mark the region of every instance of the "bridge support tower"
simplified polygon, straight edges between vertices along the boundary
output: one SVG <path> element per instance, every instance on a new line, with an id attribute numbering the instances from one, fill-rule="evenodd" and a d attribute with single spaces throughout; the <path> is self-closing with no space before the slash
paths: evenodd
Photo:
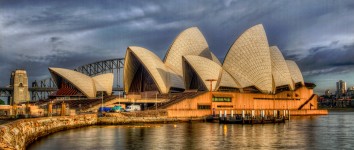
<path id="1" fill-rule="evenodd" d="M 20 103 L 21 102 L 25 102 L 30 100 L 30 96 L 28 86 L 28 79 L 27 74 L 25 70 L 16 70 L 11 73 L 11 76 L 10 83 L 13 88 L 12 96 L 12 100 L 10 101 L 11 105 Z"/>

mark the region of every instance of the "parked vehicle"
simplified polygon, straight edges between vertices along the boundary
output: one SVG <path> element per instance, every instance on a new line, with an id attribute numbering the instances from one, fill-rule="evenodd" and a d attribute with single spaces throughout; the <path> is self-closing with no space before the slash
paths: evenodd
<path id="1" fill-rule="evenodd" d="M 107 112 L 111 111 L 111 108 L 109 107 L 100 107 L 98 111 L 100 112 L 104 111 L 102 112 Z"/>
<path id="2" fill-rule="evenodd" d="M 139 105 L 129 105 L 128 107 L 127 105 L 126 111 L 131 112 L 136 111 L 140 111 L 141 110 L 141 106 Z"/>
<path id="3" fill-rule="evenodd" d="M 110 110 L 113 112 L 124 112 L 125 111 L 123 107 L 121 105 L 117 105 L 115 106 Z"/>

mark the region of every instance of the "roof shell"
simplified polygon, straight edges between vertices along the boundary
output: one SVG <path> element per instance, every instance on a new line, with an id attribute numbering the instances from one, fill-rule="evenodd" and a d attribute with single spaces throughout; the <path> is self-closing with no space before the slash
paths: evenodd
<path id="1" fill-rule="evenodd" d="M 277 46 L 272 46 L 271 48 L 270 46 L 270 50 L 272 65 L 272 72 L 274 80 L 275 86 L 276 87 L 285 85 L 289 85 L 289 86 L 291 90 L 294 89 L 292 81 L 290 72 L 283 56 L 281 52 Z"/>
<path id="2" fill-rule="evenodd" d="M 123 76 L 124 90 L 127 94 L 129 92 L 130 86 L 133 80 L 134 76 L 135 75 L 138 68 L 139 64 L 138 62 L 133 61 L 132 56 L 133 55 L 131 51 L 130 49 L 129 51 L 129 46 L 127 50 L 126 49 L 126 54 L 124 60 L 124 69 Z"/>
<path id="3" fill-rule="evenodd" d="M 219 89 L 217 88 L 221 86 L 226 87 L 239 88 L 239 87 L 231 76 L 225 71 L 224 71 L 220 65 L 213 61 L 203 57 L 190 55 L 186 55 L 188 56 L 184 56 L 185 60 L 188 62 L 195 72 L 196 72 L 203 82 L 205 86 L 210 92 L 210 81 L 205 81 L 208 79 L 214 79 L 218 81 L 213 83 L 213 91 L 215 91 Z"/>
<path id="4" fill-rule="evenodd" d="M 236 88 L 240 88 L 239 84 L 238 86 L 238 82 L 237 79 L 235 83 L 235 80 L 231 75 L 222 68 L 222 71 L 221 69 L 219 80 L 217 84 L 217 90 L 220 87 L 227 87 Z"/>
<path id="5" fill-rule="evenodd" d="M 295 83 L 297 83 L 301 82 L 302 84 L 303 86 L 304 84 L 304 80 L 301 72 L 297 64 L 295 64 L 297 63 L 291 60 L 286 60 L 287 65 L 289 69 L 291 76 L 294 82 Z"/>
<path id="6" fill-rule="evenodd" d="M 164 59 L 164 64 L 165 62 L 166 66 L 174 70 L 178 75 L 182 77 L 183 75 L 183 71 L 182 56 L 191 55 L 201 56 L 209 59 L 214 61 L 219 64 L 221 64 L 220 62 L 214 54 L 212 54 L 210 50 L 207 42 L 203 35 L 197 27 L 192 27 L 185 30 L 178 35 L 170 47 Z"/>
<path id="7" fill-rule="evenodd" d="M 127 59 L 124 67 L 128 69 L 124 71 L 124 80 L 125 90 L 127 93 L 129 89 L 135 73 L 137 69 L 137 64 L 133 64 L 130 57 L 131 57 L 131 55 L 137 56 L 136 57 L 139 61 L 147 70 L 150 74 L 151 76 L 154 80 L 161 93 L 168 93 L 170 88 L 171 87 L 175 87 L 184 89 L 183 80 L 170 69 L 164 65 L 160 58 L 150 51 L 144 48 L 140 47 L 130 46 L 127 50 L 126 59 Z"/>
<path id="8" fill-rule="evenodd" d="M 107 95 L 111 95 L 112 94 L 112 90 L 113 86 L 114 77 L 113 73 L 105 73 L 107 74 L 103 74 L 96 76 L 92 77 L 92 78 L 94 81 L 96 88 L 97 91 L 103 91 L 107 93 Z"/>
<path id="9" fill-rule="evenodd" d="M 269 47 L 267 38 L 263 27 L 261 24 L 254 26 L 244 32 L 235 42 L 231 47 L 226 56 L 223 64 L 223 68 L 235 79 L 237 79 L 241 86 L 242 87 L 256 86 L 260 90 L 265 93 L 271 92 L 273 88 L 272 83 L 272 74 L 271 61 Z"/>
<path id="10" fill-rule="evenodd" d="M 61 68 L 49 68 L 50 71 L 53 76 L 54 74 L 54 78 L 55 78 L 56 75 L 61 77 L 68 81 L 86 96 L 89 98 L 95 98 L 96 96 L 96 90 L 94 82 L 92 78 L 82 73 L 67 69 Z M 57 79 L 54 79 L 54 81 L 58 84 L 57 81 L 58 83 Z"/>
<path id="11" fill-rule="evenodd" d="M 184 57 L 188 63 L 194 70 L 203 82 L 205 86 L 208 90 L 208 91 L 212 90 L 210 88 L 210 82 L 205 80 L 209 79 L 213 79 L 218 80 L 219 78 L 220 71 L 222 70 L 222 67 L 218 64 L 209 59 L 203 57 L 190 55 L 186 55 L 188 56 L 184 56 Z M 215 90 L 216 88 L 216 82 L 214 82 L 213 85 L 212 89 Z"/>
<path id="12" fill-rule="evenodd" d="M 221 61 L 220 63 L 219 59 L 214 55 L 215 54 L 210 51 L 211 56 L 211 60 L 220 65 L 221 66 L 222 66 Z"/>

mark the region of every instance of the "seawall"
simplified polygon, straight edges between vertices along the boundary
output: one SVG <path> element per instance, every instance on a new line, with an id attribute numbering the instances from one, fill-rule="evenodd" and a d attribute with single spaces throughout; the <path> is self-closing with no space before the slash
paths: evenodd
<path id="1" fill-rule="evenodd" d="M 134 113 L 133 112 L 134 116 L 129 116 L 133 114 L 116 113 L 108 114 L 104 117 L 98 117 L 97 114 L 92 114 L 69 116 L 47 117 L 40 118 L 26 119 L 22 119 L 18 120 L 8 123 L 0 125 L 0 149 L 13 150 L 20 150 L 24 149 L 38 138 L 45 136 L 52 133 L 64 130 L 86 126 L 97 125 L 125 124 L 144 123 L 168 123 L 172 122 L 187 121 L 192 119 L 190 118 L 169 118 L 162 112 L 150 114 L 152 115 L 144 114 Z M 137 117 L 143 115 L 145 117 Z"/>
<path id="2" fill-rule="evenodd" d="M 34 141 L 38 138 L 56 132 L 63 130 L 80 127 L 93 125 L 97 124 L 97 119 L 98 121 L 97 115 L 93 114 L 88 115 L 68 116 L 52 117 L 40 118 L 26 119 L 22 119 L 11 122 L 6 124 L 0 125 L 0 132 L 1 136 L 0 141 L 0 149 L 10 149 L 10 150 L 14 149 L 18 150 L 25 149 L 27 145 L 28 145 Z"/>

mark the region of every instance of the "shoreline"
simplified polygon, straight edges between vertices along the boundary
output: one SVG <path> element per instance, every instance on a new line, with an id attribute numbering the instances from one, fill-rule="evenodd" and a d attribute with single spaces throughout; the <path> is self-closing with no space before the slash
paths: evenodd
<path id="1" fill-rule="evenodd" d="M 2 135 L 0 138 L 0 149 L 11 150 L 20 150 L 25 149 L 29 145 L 39 138 L 61 131 L 78 128 L 96 125 L 129 125 L 147 123 L 151 124 L 166 123 L 175 123 L 195 121 L 201 121 L 204 119 L 195 117 L 191 118 L 178 118 L 156 117 L 99 117 L 95 114 L 84 115 L 68 116 L 46 117 L 40 118 L 20 119 L 4 124 L 0 125 L 0 134 Z"/>
<path id="2" fill-rule="evenodd" d="M 330 112 L 354 112 L 354 107 L 352 108 L 318 108 L 318 110 L 326 110 Z"/>

